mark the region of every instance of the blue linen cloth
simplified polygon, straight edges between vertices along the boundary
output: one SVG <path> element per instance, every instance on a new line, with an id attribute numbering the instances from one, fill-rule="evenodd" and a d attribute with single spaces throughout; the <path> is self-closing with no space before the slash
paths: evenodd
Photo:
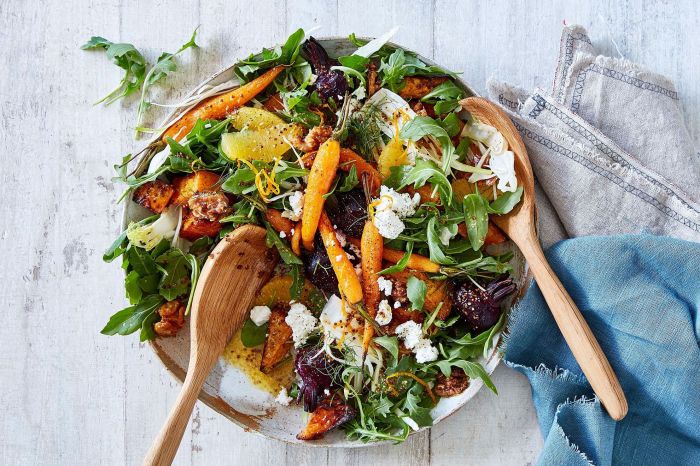
<path id="1" fill-rule="evenodd" d="M 629 403 L 629 414 L 620 423 L 610 419 L 596 398 L 566 344 L 536 284 L 528 292 L 511 316 L 505 352 L 506 363 L 528 377 L 541 430 L 545 440 L 539 465 L 700 465 L 700 320 L 697 315 L 700 304 L 700 244 L 669 238 L 643 234 L 601 237 L 581 237 L 560 242 L 548 250 L 547 255 L 551 265 L 580 309 L 601 345 L 620 381 Z"/>

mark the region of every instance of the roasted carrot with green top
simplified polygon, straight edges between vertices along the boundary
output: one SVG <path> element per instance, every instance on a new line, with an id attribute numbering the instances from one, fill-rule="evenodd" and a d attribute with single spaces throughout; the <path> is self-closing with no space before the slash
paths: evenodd
<path id="1" fill-rule="evenodd" d="M 384 249 L 383 240 L 377 228 L 370 219 L 365 224 L 362 235 L 360 248 L 361 254 L 362 285 L 364 301 L 368 315 L 372 318 L 376 317 L 378 307 L 380 300 L 380 291 L 377 279 L 379 278 L 378 272 L 382 270 L 383 251 Z M 374 326 L 369 322 L 365 322 L 362 345 L 364 355 L 374 334 Z"/>
<path id="2" fill-rule="evenodd" d="M 330 189 L 335 178 L 340 156 L 340 143 L 334 139 L 329 139 L 322 144 L 317 153 L 310 171 L 304 198 L 302 217 L 302 243 L 307 250 L 312 250 L 315 235 L 318 228 L 325 200 L 324 196 Z"/>
<path id="3" fill-rule="evenodd" d="M 354 305 L 360 303 L 363 298 L 362 286 L 353 266 L 339 242 L 334 229 L 326 213 L 322 211 L 320 217 L 318 228 L 325 248 L 338 281 L 339 290 L 341 294 L 349 304 Z"/>
<path id="4" fill-rule="evenodd" d="M 223 94 L 206 99 L 198 104 L 183 115 L 162 134 L 162 142 L 167 144 L 168 137 L 178 140 L 188 134 L 199 119 L 223 119 L 230 113 L 244 105 L 255 97 L 267 87 L 280 74 L 284 67 L 280 65 L 269 70 L 253 80 L 237 88 Z"/>

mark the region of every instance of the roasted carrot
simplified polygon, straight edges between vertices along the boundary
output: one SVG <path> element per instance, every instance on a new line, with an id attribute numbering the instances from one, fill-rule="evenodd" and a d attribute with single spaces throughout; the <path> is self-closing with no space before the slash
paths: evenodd
<path id="1" fill-rule="evenodd" d="M 312 250 L 314 238 L 318 228 L 325 200 L 323 196 L 329 191 L 335 178 L 339 162 L 340 152 L 340 145 L 338 141 L 334 139 L 329 139 L 322 144 L 317 153 L 310 171 L 304 198 L 304 203 L 302 215 L 302 243 L 307 250 Z"/>
<path id="2" fill-rule="evenodd" d="M 345 172 L 349 172 L 354 165 L 359 179 L 363 179 L 363 175 L 367 176 L 369 182 L 373 193 L 377 192 L 381 185 L 381 174 L 371 164 L 366 161 L 359 155 L 350 149 L 342 148 L 340 150 L 339 164 L 338 168 Z M 314 151 L 305 154 L 301 159 L 304 166 L 308 168 L 313 165 L 318 152 Z"/>
<path id="3" fill-rule="evenodd" d="M 167 143 L 167 138 L 180 139 L 189 133 L 199 119 L 220 119 L 224 118 L 231 112 L 244 105 L 255 97 L 267 87 L 280 73 L 284 68 L 284 66 L 278 66 L 273 68 L 246 84 L 221 95 L 215 96 L 202 101 L 183 115 L 164 132 L 161 139 L 165 143 Z"/>
<path id="4" fill-rule="evenodd" d="M 363 298 L 362 286 L 353 266 L 339 242 L 334 229 L 326 213 L 322 211 L 318 227 L 322 239 L 332 266 L 338 280 L 338 284 L 339 290 L 349 304 L 354 305 L 360 303 Z"/>
<path id="5" fill-rule="evenodd" d="M 284 232 L 287 236 L 291 237 L 294 226 L 294 222 L 287 218 L 283 217 L 281 212 L 276 209 L 268 208 L 265 213 L 265 217 L 272 227 L 274 229 L 278 232 Z"/>
<path id="6" fill-rule="evenodd" d="M 440 265 L 431 261 L 429 258 L 418 254 L 412 253 L 409 258 L 406 268 L 419 271 L 431 273 L 438 273 L 440 270 Z M 406 252 L 383 247 L 383 259 L 389 262 L 396 263 L 400 261 Z M 348 241 L 358 247 L 361 247 L 361 241 L 354 238 L 348 238 Z"/>
<path id="7" fill-rule="evenodd" d="M 378 191 L 381 185 L 381 175 L 376 169 L 359 155 L 350 149 L 344 148 L 340 150 L 340 169 L 347 172 L 354 166 L 358 175 L 358 179 L 362 180 L 363 176 L 367 177 L 373 192 L 374 193 Z"/>
<path id="8" fill-rule="evenodd" d="M 384 251 L 383 240 L 377 228 L 369 219 L 365 224 L 362 235 L 361 242 L 361 263 L 363 296 L 367 312 L 371 318 L 375 318 L 380 300 L 380 293 L 378 281 L 378 272 L 382 271 L 383 249 Z M 364 355 L 374 334 L 374 326 L 369 322 L 365 322 L 362 345 Z"/>
<path id="9" fill-rule="evenodd" d="M 292 250 L 297 256 L 301 256 L 301 221 L 299 221 L 294 228 L 294 231 L 291 240 L 291 246 Z"/>

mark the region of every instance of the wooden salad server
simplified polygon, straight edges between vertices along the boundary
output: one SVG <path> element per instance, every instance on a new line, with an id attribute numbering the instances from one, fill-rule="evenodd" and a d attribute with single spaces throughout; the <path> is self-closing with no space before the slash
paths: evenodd
<path id="1" fill-rule="evenodd" d="M 143 465 L 170 465 L 174 459 L 190 416 L 203 384 L 234 332 L 242 326 L 252 303 L 262 285 L 268 281 L 278 260 L 277 250 L 267 248 L 265 243 L 266 229 L 253 225 L 243 225 L 227 235 L 213 250 L 203 267 L 194 293 L 190 319 L 190 356 L 187 373 L 181 392 L 167 419 L 143 461 Z"/>
<path id="2" fill-rule="evenodd" d="M 515 170 L 518 181 L 524 188 L 522 202 L 506 215 L 492 217 L 493 222 L 504 231 L 507 235 L 518 247 L 525 258 L 563 336 L 594 391 L 613 420 L 621 420 L 627 414 L 628 408 L 625 396 L 616 376 L 600 346 L 581 313 L 548 263 L 540 246 L 536 232 L 534 188 L 534 177 L 525 146 L 517 130 L 510 119 L 498 106 L 483 98 L 471 97 L 460 101 L 461 105 L 476 119 L 497 129 L 503 135 L 515 157 Z"/>

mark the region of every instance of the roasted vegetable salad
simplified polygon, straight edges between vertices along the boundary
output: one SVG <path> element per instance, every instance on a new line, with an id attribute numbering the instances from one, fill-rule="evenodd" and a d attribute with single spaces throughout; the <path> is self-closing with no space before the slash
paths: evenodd
<path id="1" fill-rule="evenodd" d="M 478 359 L 488 354 L 505 320 L 504 309 L 516 287 L 512 274 L 510 245 L 488 217 L 507 213 L 520 201 L 522 190 L 515 175 L 513 154 L 499 131 L 472 118 L 459 104 L 468 95 L 453 73 L 426 63 L 411 52 L 388 44 L 389 35 L 370 41 L 348 37 L 357 49 L 350 55 L 331 58 L 320 42 L 298 30 L 281 46 L 252 55 L 234 66 L 239 81 L 205 96 L 167 129 L 144 153 L 126 157 L 117 169 L 129 198 L 149 212 L 142 221 L 131 223 L 104 256 L 108 262 L 121 257 L 129 306 L 113 315 L 102 332 L 109 335 L 140 332 L 141 340 L 173 336 L 185 324 L 198 273 L 211 248 L 232 229 L 251 222 L 267 229 L 267 246 L 278 249 L 282 262 L 260 295 L 271 296 L 270 303 L 253 307 L 239 337 L 245 346 L 262 348 L 260 370 L 267 373 L 284 360 L 293 357 L 296 380 L 277 395 L 277 401 L 311 413 L 299 439 L 312 440 L 339 426 L 350 439 L 403 441 L 411 431 L 432 424 L 431 410 L 442 397 L 459 396 L 476 378 L 497 391 Z M 281 286 L 291 300 L 272 298 Z"/>

